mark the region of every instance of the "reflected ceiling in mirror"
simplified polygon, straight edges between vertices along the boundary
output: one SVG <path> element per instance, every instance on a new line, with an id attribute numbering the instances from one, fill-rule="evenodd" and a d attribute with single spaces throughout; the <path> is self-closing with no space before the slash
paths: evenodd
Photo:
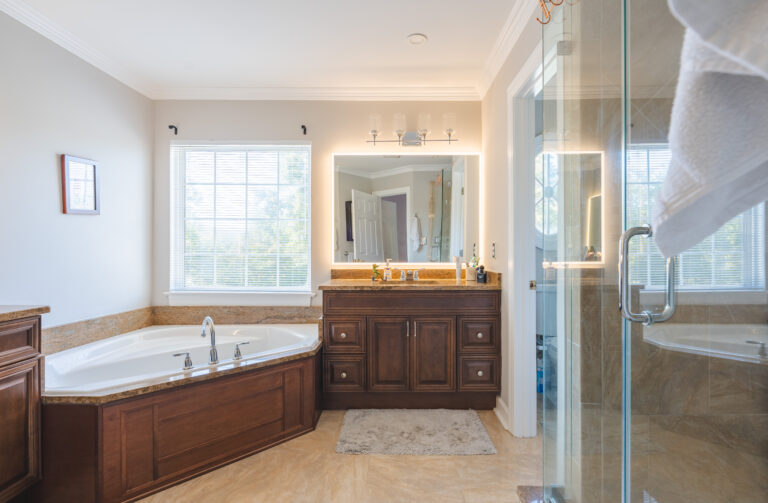
<path id="1" fill-rule="evenodd" d="M 480 163 L 480 154 L 406 154 L 379 154 L 373 155 L 333 154 L 333 251 L 334 263 L 382 263 L 389 259 L 396 263 L 451 263 L 455 255 L 468 259 L 477 251 L 479 232 L 479 200 L 478 195 Z"/>

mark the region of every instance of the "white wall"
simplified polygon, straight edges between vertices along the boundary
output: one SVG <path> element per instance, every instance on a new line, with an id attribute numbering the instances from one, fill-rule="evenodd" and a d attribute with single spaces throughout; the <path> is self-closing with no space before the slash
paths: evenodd
<path id="1" fill-rule="evenodd" d="M 3 243 L 0 247 L 0 304 L 42 304 L 51 306 L 51 313 L 42 318 L 45 327 L 148 306 L 150 301 L 152 197 L 153 106 L 152 102 L 4 14 L 0 14 L 0 227 Z M 101 194 L 101 215 L 62 215 L 59 155 L 65 153 L 89 158 L 100 162 Z"/>
<path id="2" fill-rule="evenodd" d="M 391 119 L 395 113 L 405 113 L 408 118 L 408 129 L 415 130 L 419 113 L 431 113 L 434 124 L 441 124 L 443 112 L 456 113 L 457 135 L 461 141 L 448 147 L 443 143 L 428 144 L 418 150 L 433 152 L 476 152 L 481 150 L 481 115 L 479 102 L 410 102 L 256 101 L 160 101 L 155 103 L 155 182 L 154 263 L 152 303 L 158 305 L 168 304 L 165 293 L 169 288 L 170 207 L 169 202 L 170 162 L 169 149 L 171 140 L 194 141 L 309 141 L 312 145 L 312 287 L 329 279 L 332 260 L 332 218 L 331 214 L 332 174 L 331 153 L 413 152 L 415 148 L 399 147 L 394 144 L 379 144 L 374 147 L 366 142 L 370 114 L 377 113 L 383 116 L 382 138 L 393 137 Z M 178 136 L 174 136 L 168 128 L 169 123 L 179 127 Z M 300 132 L 302 123 L 309 127 L 306 137 Z M 319 294 L 312 302 L 318 305 L 321 301 Z M 434 132 L 435 137 L 443 137 L 439 131 Z"/>

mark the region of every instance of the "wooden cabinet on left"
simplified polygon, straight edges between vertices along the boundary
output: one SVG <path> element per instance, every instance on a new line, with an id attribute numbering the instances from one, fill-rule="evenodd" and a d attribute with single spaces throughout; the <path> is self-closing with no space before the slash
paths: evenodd
<path id="1" fill-rule="evenodd" d="M 41 369 L 42 359 L 39 353 L 40 317 L 34 317 L 8 322 L 0 323 L 0 502 L 5 502 L 19 495 L 40 479 L 40 413 Z"/>

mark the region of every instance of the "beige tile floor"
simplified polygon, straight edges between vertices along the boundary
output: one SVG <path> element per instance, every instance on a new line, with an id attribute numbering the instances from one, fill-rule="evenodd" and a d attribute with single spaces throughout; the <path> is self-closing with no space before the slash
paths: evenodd
<path id="1" fill-rule="evenodd" d="M 505 502 L 518 503 L 517 485 L 540 485 L 542 476 L 541 437 L 525 439 L 515 438 L 503 428 L 492 411 L 480 411 L 479 415 L 498 451 L 498 455 L 480 456 L 397 456 L 336 454 L 335 449 L 343 418 L 343 411 L 324 411 L 315 431 L 143 499 L 144 503 L 269 502 L 332 502 L 336 503 L 431 502 L 449 503 L 456 502 Z"/>

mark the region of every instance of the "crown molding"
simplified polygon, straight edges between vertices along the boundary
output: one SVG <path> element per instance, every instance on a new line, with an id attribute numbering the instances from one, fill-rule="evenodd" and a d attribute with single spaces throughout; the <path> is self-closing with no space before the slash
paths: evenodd
<path id="1" fill-rule="evenodd" d="M 149 97 L 158 100 L 284 100 L 288 101 L 307 100 L 342 101 L 480 101 L 480 95 L 475 87 L 192 87 L 188 88 L 167 88 L 155 90 Z"/>
<path id="2" fill-rule="evenodd" d="M 57 25 L 21 0 L 0 0 L 0 10 L 21 23 L 88 63 L 152 100 L 284 100 L 288 101 L 309 100 L 342 101 L 479 101 L 483 95 L 476 86 L 454 87 L 405 86 L 375 87 L 171 87 L 165 88 L 152 86 L 150 82 L 114 61 Z M 517 0 L 515 11 L 522 0 Z M 505 60 L 505 54 L 498 66 Z"/>
<path id="3" fill-rule="evenodd" d="M 522 33 L 526 25 L 530 20 L 533 14 L 539 7 L 538 3 L 532 0 L 515 0 L 514 4 L 483 68 L 478 86 L 479 95 L 483 98 L 491 86 L 501 68 L 506 61 Z"/>
<path id="4" fill-rule="evenodd" d="M 374 180 L 395 175 L 428 172 L 436 172 L 451 166 L 448 164 L 443 165 L 437 164 L 427 165 L 411 164 L 392 168 L 388 168 L 368 173 L 361 173 L 348 168 L 336 168 L 336 172 L 367 179 Z"/>
<path id="5" fill-rule="evenodd" d="M 100 52 L 82 42 L 69 32 L 57 26 L 49 19 L 30 7 L 24 2 L 20 0 L 0 0 L 0 10 L 19 22 L 83 60 L 105 73 L 149 98 L 151 88 L 145 80 L 133 74 L 125 68 L 111 60 Z"/>

